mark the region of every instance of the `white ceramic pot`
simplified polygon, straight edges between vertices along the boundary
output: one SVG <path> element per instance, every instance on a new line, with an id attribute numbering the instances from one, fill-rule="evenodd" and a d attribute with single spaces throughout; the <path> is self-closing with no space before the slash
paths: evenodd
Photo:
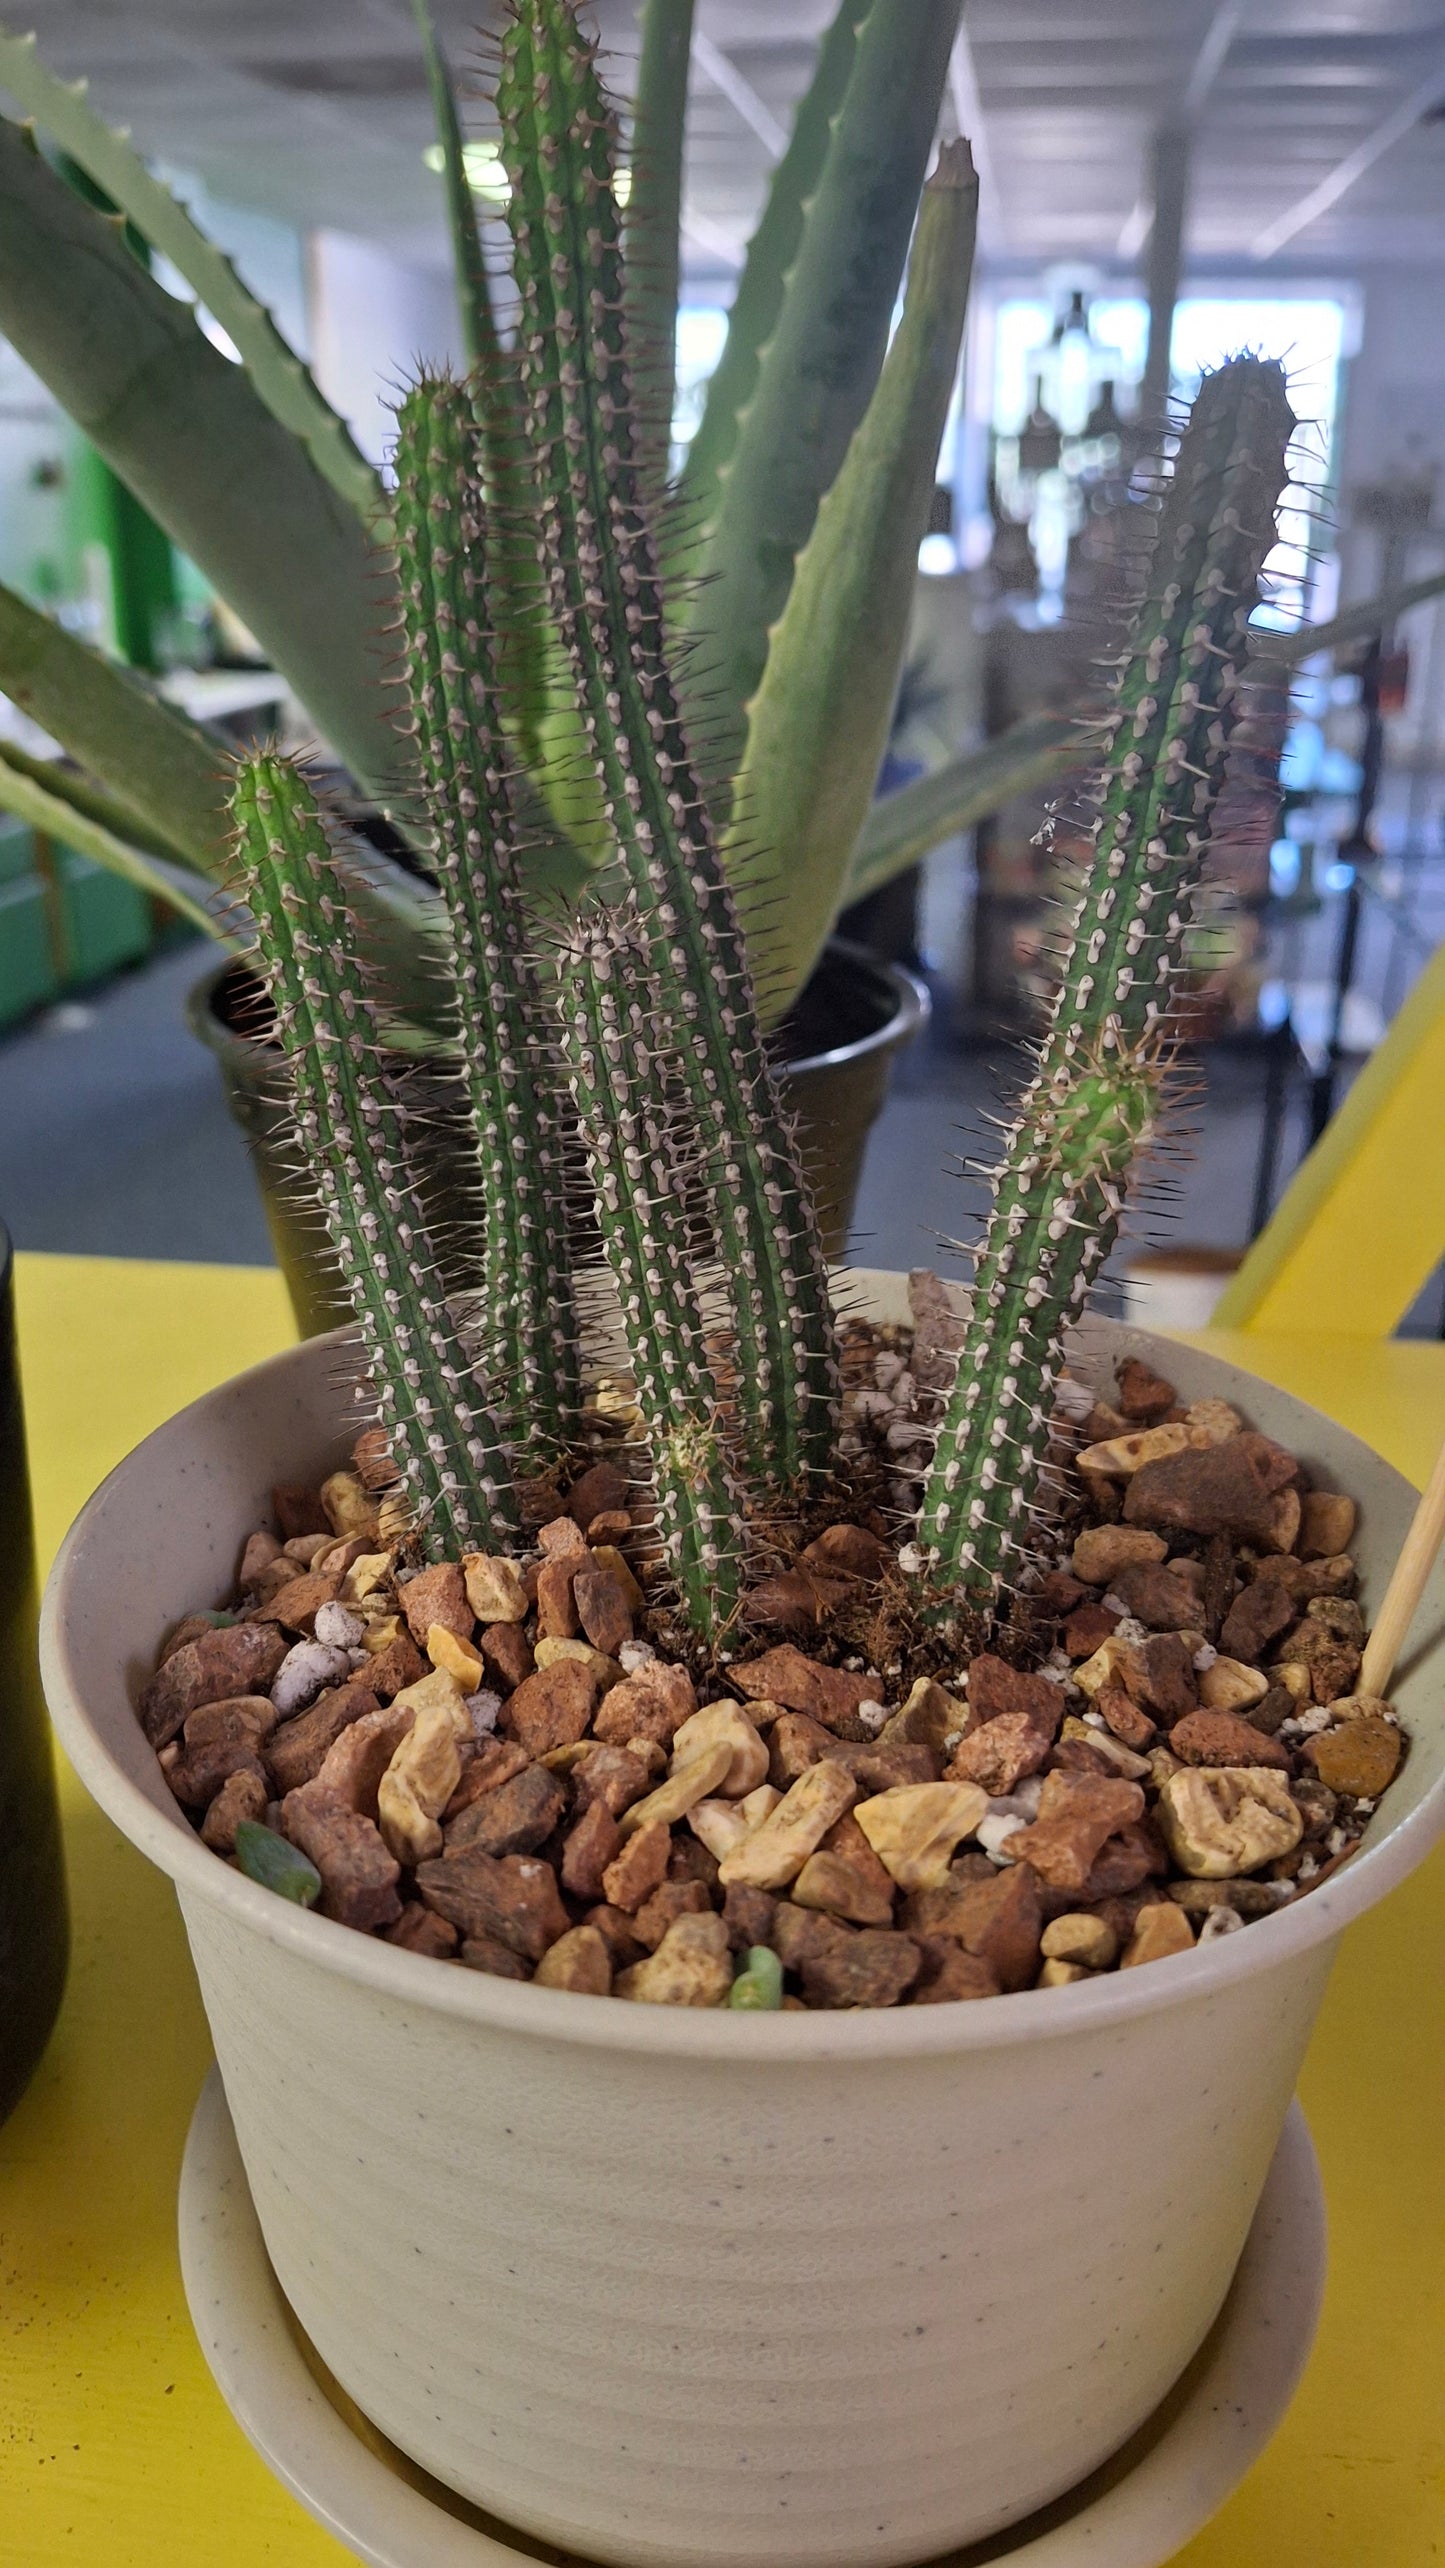
<path id="1" fill-rule="evenodd" d="M 860 2568 L 924 2559 L 1021 2518 L 1094 2468 L 1148 2416 L 1202 2341 L 1226 2292 L 1276 2143 L 1340 1929 L 1417 1864 L 1445 1822 L 1438 1647 L 1417 1652 L 1397 1693 L 1415 1743 L 1356 1860 L 1301 1904 L 1187 1956 L 1066 1989 L 914 2010 L 751 2016 L 604 2003 L 440 1966 L 291 1907 L 215 1860 L 175 1809 L 131 1707 L 167 1623 L 224 1591 L 273 1480 L 317 1475 L 340 1459 L 337 1341 L 303 1345 L 199 1401 L 141 1445 L 97 1493 L 67 1540 L 46 1599 L 43 1658 L 50 1701 L 68 1753 L 109 1815 L 176 1883 L 248 2178 L 279 2283 L 328 2367 L 388 2436 L 453 2489 L 540 2538 L 630 2568 Z M 1195 1396 L 1222 1393 L 1363 1505 L 1359 1547 L 1366 1609 L 1378 1603 L 1414 1494 L 1368 1449 L 1297 1402 L 1200 1353 L 1114 1330 L 1100 1360 L 1136 1347 Z M 873 1278 L 874 1309 L 901 1316 L 902 1279 Z M 1440 1630 L 1445 1591 L 1419 1625 Z"/>

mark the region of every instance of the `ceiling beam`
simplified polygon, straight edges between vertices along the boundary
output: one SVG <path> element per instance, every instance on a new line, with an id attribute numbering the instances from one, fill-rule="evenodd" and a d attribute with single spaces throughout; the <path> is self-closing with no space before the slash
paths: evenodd
<path id="1" fill-rule="evenodd" d="M 1210 22 L 1187 76 L 1176 114 L 1161 119 L 1162 127 L 1191 129 L 1199 122 L 1247 8 L 1248 0 L 1217 0 Z M 1142 188 L 1116 242 L 1118 256 L 1132 261 L 1137 258 L 1147 242 L 1153 222 L 1153 203 L 1150 193 Z"/>
<path id="2" fill-rule="evenodd" d="M 787 145 L 788 131 L 746 77 L 739 71 L 729 55 L 701 30 L 695 30 L 692 39 L 692 62 L 716 90 L 726 97 L 737 113 L 759 139 L 773 160 L 780 158 Z"/>
<path id="3" fill-rule="evenodd" d="M 681 210 L 679 225 L 682 234 L 709 257 L 733 271 L 740 271 L 745 263 L 745 251 L 733 233 L 686 200 Z"/>
<path id="4" fill-rule="evenodd" d="M 1445 54 L 1440 55 L 1433 70 L 1314 187 L 1261 232 L 1251 246 L 1255 261 L 1267 261 L 1334 205 L 1396 142 L 1402 139 L 1445 94 Z"/>

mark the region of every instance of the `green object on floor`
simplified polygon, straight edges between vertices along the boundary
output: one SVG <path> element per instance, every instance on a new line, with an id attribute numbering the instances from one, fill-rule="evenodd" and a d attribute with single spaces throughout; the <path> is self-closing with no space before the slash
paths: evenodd
<path id="1" fill-rule="evenodd" d="M 15 1022 L 56 996 L 58 981 L 52 954 L 46 892 L 38 877 L 29 872 L 9 881 L 0 878 L 0 1028 Z"/>
<path id="2" fill-rule="evenodd" d="M 56 860 L 61 930 L 65 948 L 62 968 L 66 983 L 90 983 L 148 954 L 152 941 L 150 906 L 147 896 L 136 886 L 68 849 L 59 849 Z"/>

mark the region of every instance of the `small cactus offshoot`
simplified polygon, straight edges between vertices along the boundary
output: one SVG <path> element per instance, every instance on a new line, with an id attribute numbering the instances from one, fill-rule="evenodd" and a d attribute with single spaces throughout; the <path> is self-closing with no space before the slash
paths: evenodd
<path id="1" fill-rule="evenodd" d="M 1116 1236 L 1136 1156 L 1154 1124 L 1167 1056 L 1167 1014 L 1236 712 L 1246 629 L 1271 545 L 1293 422 L 1280 366 L 1245 357 L 1205 380 L 1180 444 L 1111 713 L 1094 847 L 1046 1035 L 1002 1163 L 975 1276 L 973 1319 L 924 1493 L 919 1530 L 937 1587 L 991 1604 L 1026 1554 L 1044 1469 L 1065 1335 Z"/>
<path id="2" fill-rule="evenodd" d="M 369 1379 L 391 1457 L 425 1550 L 436 1559 L 474 1548 L 493 1549 L 516 1537 L 517 1520 L 498 1428 L 436 1277 L 436 1262 L 419 1207 L 399 1081 L 387 1067 L 381 1032 L 360 965 L 345 892 L 314 797 L 300 773 L 283 758 L 255 753 L 240 763 L 231 797 L 244 892 L 256 925 L 258 961 L 270 993 L 291 1087 L 299 1148 L 361 1329 Z"/>

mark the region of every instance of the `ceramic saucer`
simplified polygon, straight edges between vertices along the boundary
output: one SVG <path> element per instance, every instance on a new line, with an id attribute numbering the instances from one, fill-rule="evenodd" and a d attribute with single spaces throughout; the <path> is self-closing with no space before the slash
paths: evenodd
<path id="1" fill-rule="evenodd" d="M 340 2542 L 373 2568 L 516 2568 L 516 2562 L 578 2563 L 470 2506 L 423 2473 L 377 2431 L 333 2381 L 293 2318 L 266 2257 L 218 2071 L 213 2068 L 196 2107 L 184 2159 L 179 2198 L 180 2252 L 191 2316 L 218 2387 L 242 2429 L 278 2478 Z M 1170 2395 L 1120 2452 L 1071 2493 L 1001 2535 L 950 2554 L 936 2568 L 1161 2568 L 1224 2502 L 1273 2435 L 1293 2395 L 1315 2333 L 1326 2270 L 1324 2209 L 1317 2162 L 1298 2103 L 1291 2110 L 1232 2287 L 1211 2333 Z"/>

